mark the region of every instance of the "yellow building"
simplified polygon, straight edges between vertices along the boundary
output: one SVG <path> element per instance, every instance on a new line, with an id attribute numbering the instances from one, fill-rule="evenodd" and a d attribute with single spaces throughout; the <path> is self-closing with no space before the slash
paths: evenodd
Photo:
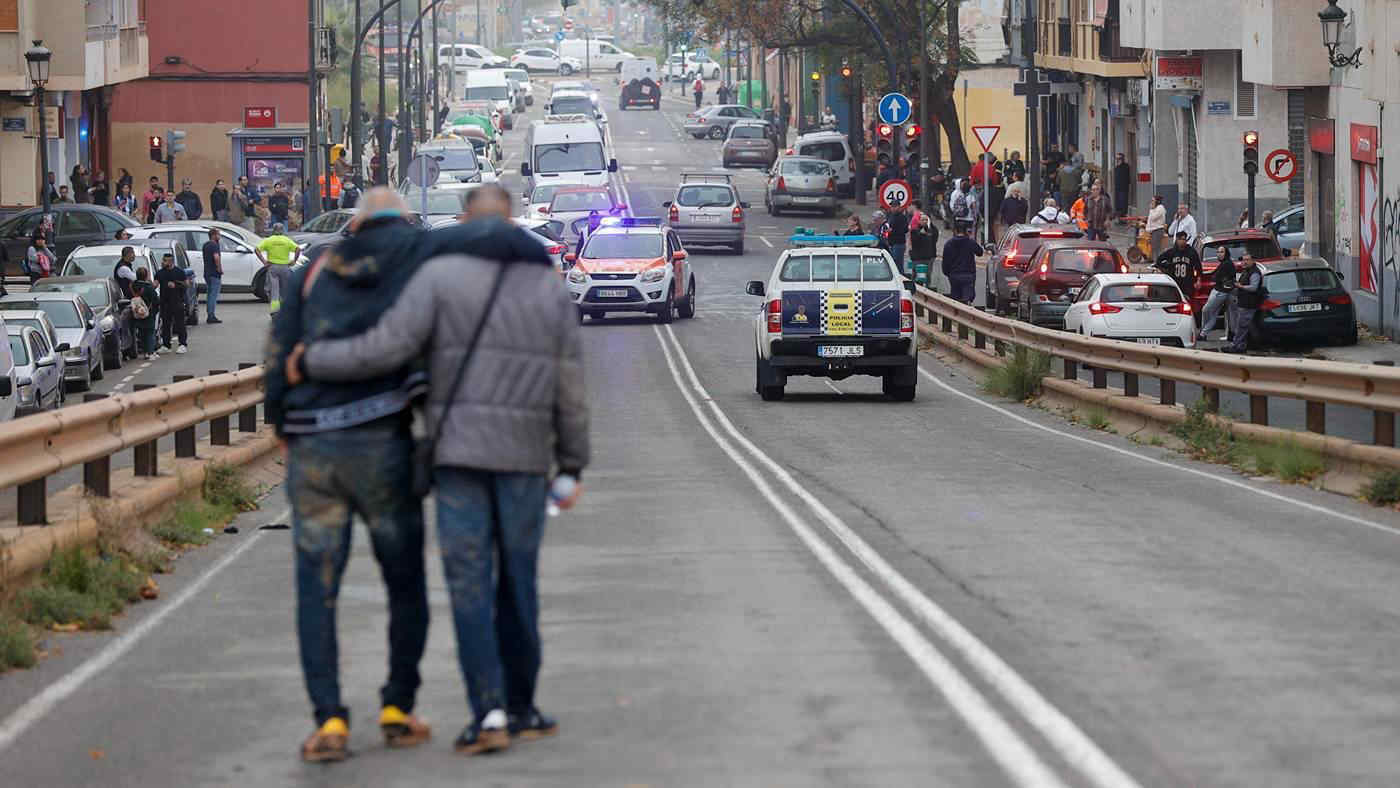
<path id="1" fill-rule="evenodd" d="M 967 150 L 970 161 L 975 161 L 982 148 L 971 127 L 979 125 L 1000 125 L 1000 130 L 992 145 L 991 151 L 1001 160 L 1007 159 L 1011 150 L 1020 150 L 1023 161 L 1028 156 L 1025 99 L 1014 95 L 1013 86 L 1018 78 L 1018 69 L 1010 66 L 989 66 L 962 70 L 958 77 L 954 98 L 962 131 L 963 143 Z M 947 136 L 939 127 L 940 141 L 943 161 L 949 161 Z"/>

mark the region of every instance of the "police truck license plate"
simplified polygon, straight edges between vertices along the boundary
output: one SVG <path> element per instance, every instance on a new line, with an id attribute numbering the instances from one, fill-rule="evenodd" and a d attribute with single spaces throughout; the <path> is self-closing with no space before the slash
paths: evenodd
<path id="1" fill-rule="evenodd" d="M 629 294 L 627 289 L 600 289 L 598 292 L 598 296 L 604 298 L 626 298 Z"/>
<path id="2" fill-rule="evenodd" d="M 864 347 L 860 346 L 851 346 L 842 345 L 838 346 L 818 346 L 818 353 L 820 357 L 829 358 L 858 357 L 863 356 Z"/>
<path id="3" fill-rule="evenodd" d="M 1323 305 L 1319 303 L 1301 303 L 1289 305 L 1288 310 L 1290 313 L 1301 312 L 1321 311 Z"/>
<path id="4" fill-rule="evenodd" d="M 817 204 L 820 198 L 811 197 L 793 197 L 793 202 L 796 204 Z"/>

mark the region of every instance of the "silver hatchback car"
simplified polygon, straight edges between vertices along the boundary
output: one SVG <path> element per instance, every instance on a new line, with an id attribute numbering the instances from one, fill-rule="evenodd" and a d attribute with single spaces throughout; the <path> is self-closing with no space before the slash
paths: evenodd
<path id="1" fill-rule="evenodd" d="M 742 201 L 728 174 L 722 173 L 682 173 L 680 184 L 673 199 L 661 204 L 669 210 L 668 223 L 684 245 L 727 245 L 740 255 L 744 254 L 745 210 L 750 204 Z"/>
<path id="2" fill-rule="evenodd" d="M 835 172 L 830 163 L 824 159 L 807 156 L 788 156 L 779 159 L 770 171 L 765 191 L 765 205 L 770 215 L 777 216 L 784 210 L 802 210 L 819 211 L 828 216 L 833 216 L 837 206 L 837 197 Z"/>

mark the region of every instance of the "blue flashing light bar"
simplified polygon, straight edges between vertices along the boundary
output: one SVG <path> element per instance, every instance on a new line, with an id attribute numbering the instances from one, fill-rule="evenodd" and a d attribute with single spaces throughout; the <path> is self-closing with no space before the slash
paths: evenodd
<path id="1" fill-rule="evenodd" d="M 797 248 L 814 247 L 876 247 L 880 241 L 873 235 L 847 235 L 819 234 L 814 229 L 798 227 L 789 239 L 790 245 Z"/>
<path id="2" fill-rule="evenodd" d="M 661 217 L 624 217 L 610 216 L 601 218 L 598 225 L 603 226 L 640 227 L 660 227 L 662 223 Z"/>

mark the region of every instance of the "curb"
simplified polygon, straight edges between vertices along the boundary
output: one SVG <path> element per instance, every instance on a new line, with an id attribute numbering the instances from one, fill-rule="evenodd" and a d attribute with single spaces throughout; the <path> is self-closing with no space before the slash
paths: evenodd
<path id="1" fill-rule="evenodd" d="M 0 599 L 11 596 L 45 565 L 56 551 L 75 545 L 86 547 L 95 543 L 98 536 L 98 524 L 82 485 L 78 483 L 54 494 L 50 497 L 50 509 L 55 512 L 49 525 L 0 528 Z M 114 516 L 139 519 L 178 499 L 186 493 L 202 487 L 207 466 L 214 462 L 240 466 L 252 464 L 276 450 L 279 441 L 270 430 L 265 429 L 233 447 L 216 447 L 201 441 L 198 458 L 176 460 L 173 451 L 162 454 L 158 462 L 165 471 L 159 476 L 149 479 L 133 477 L 131 469 L 113 473 L 113 489 L 122 489 L 115 483 L 118 478 L 135 489 L 128 495 L 116 494 L 107 500 Z"/>

